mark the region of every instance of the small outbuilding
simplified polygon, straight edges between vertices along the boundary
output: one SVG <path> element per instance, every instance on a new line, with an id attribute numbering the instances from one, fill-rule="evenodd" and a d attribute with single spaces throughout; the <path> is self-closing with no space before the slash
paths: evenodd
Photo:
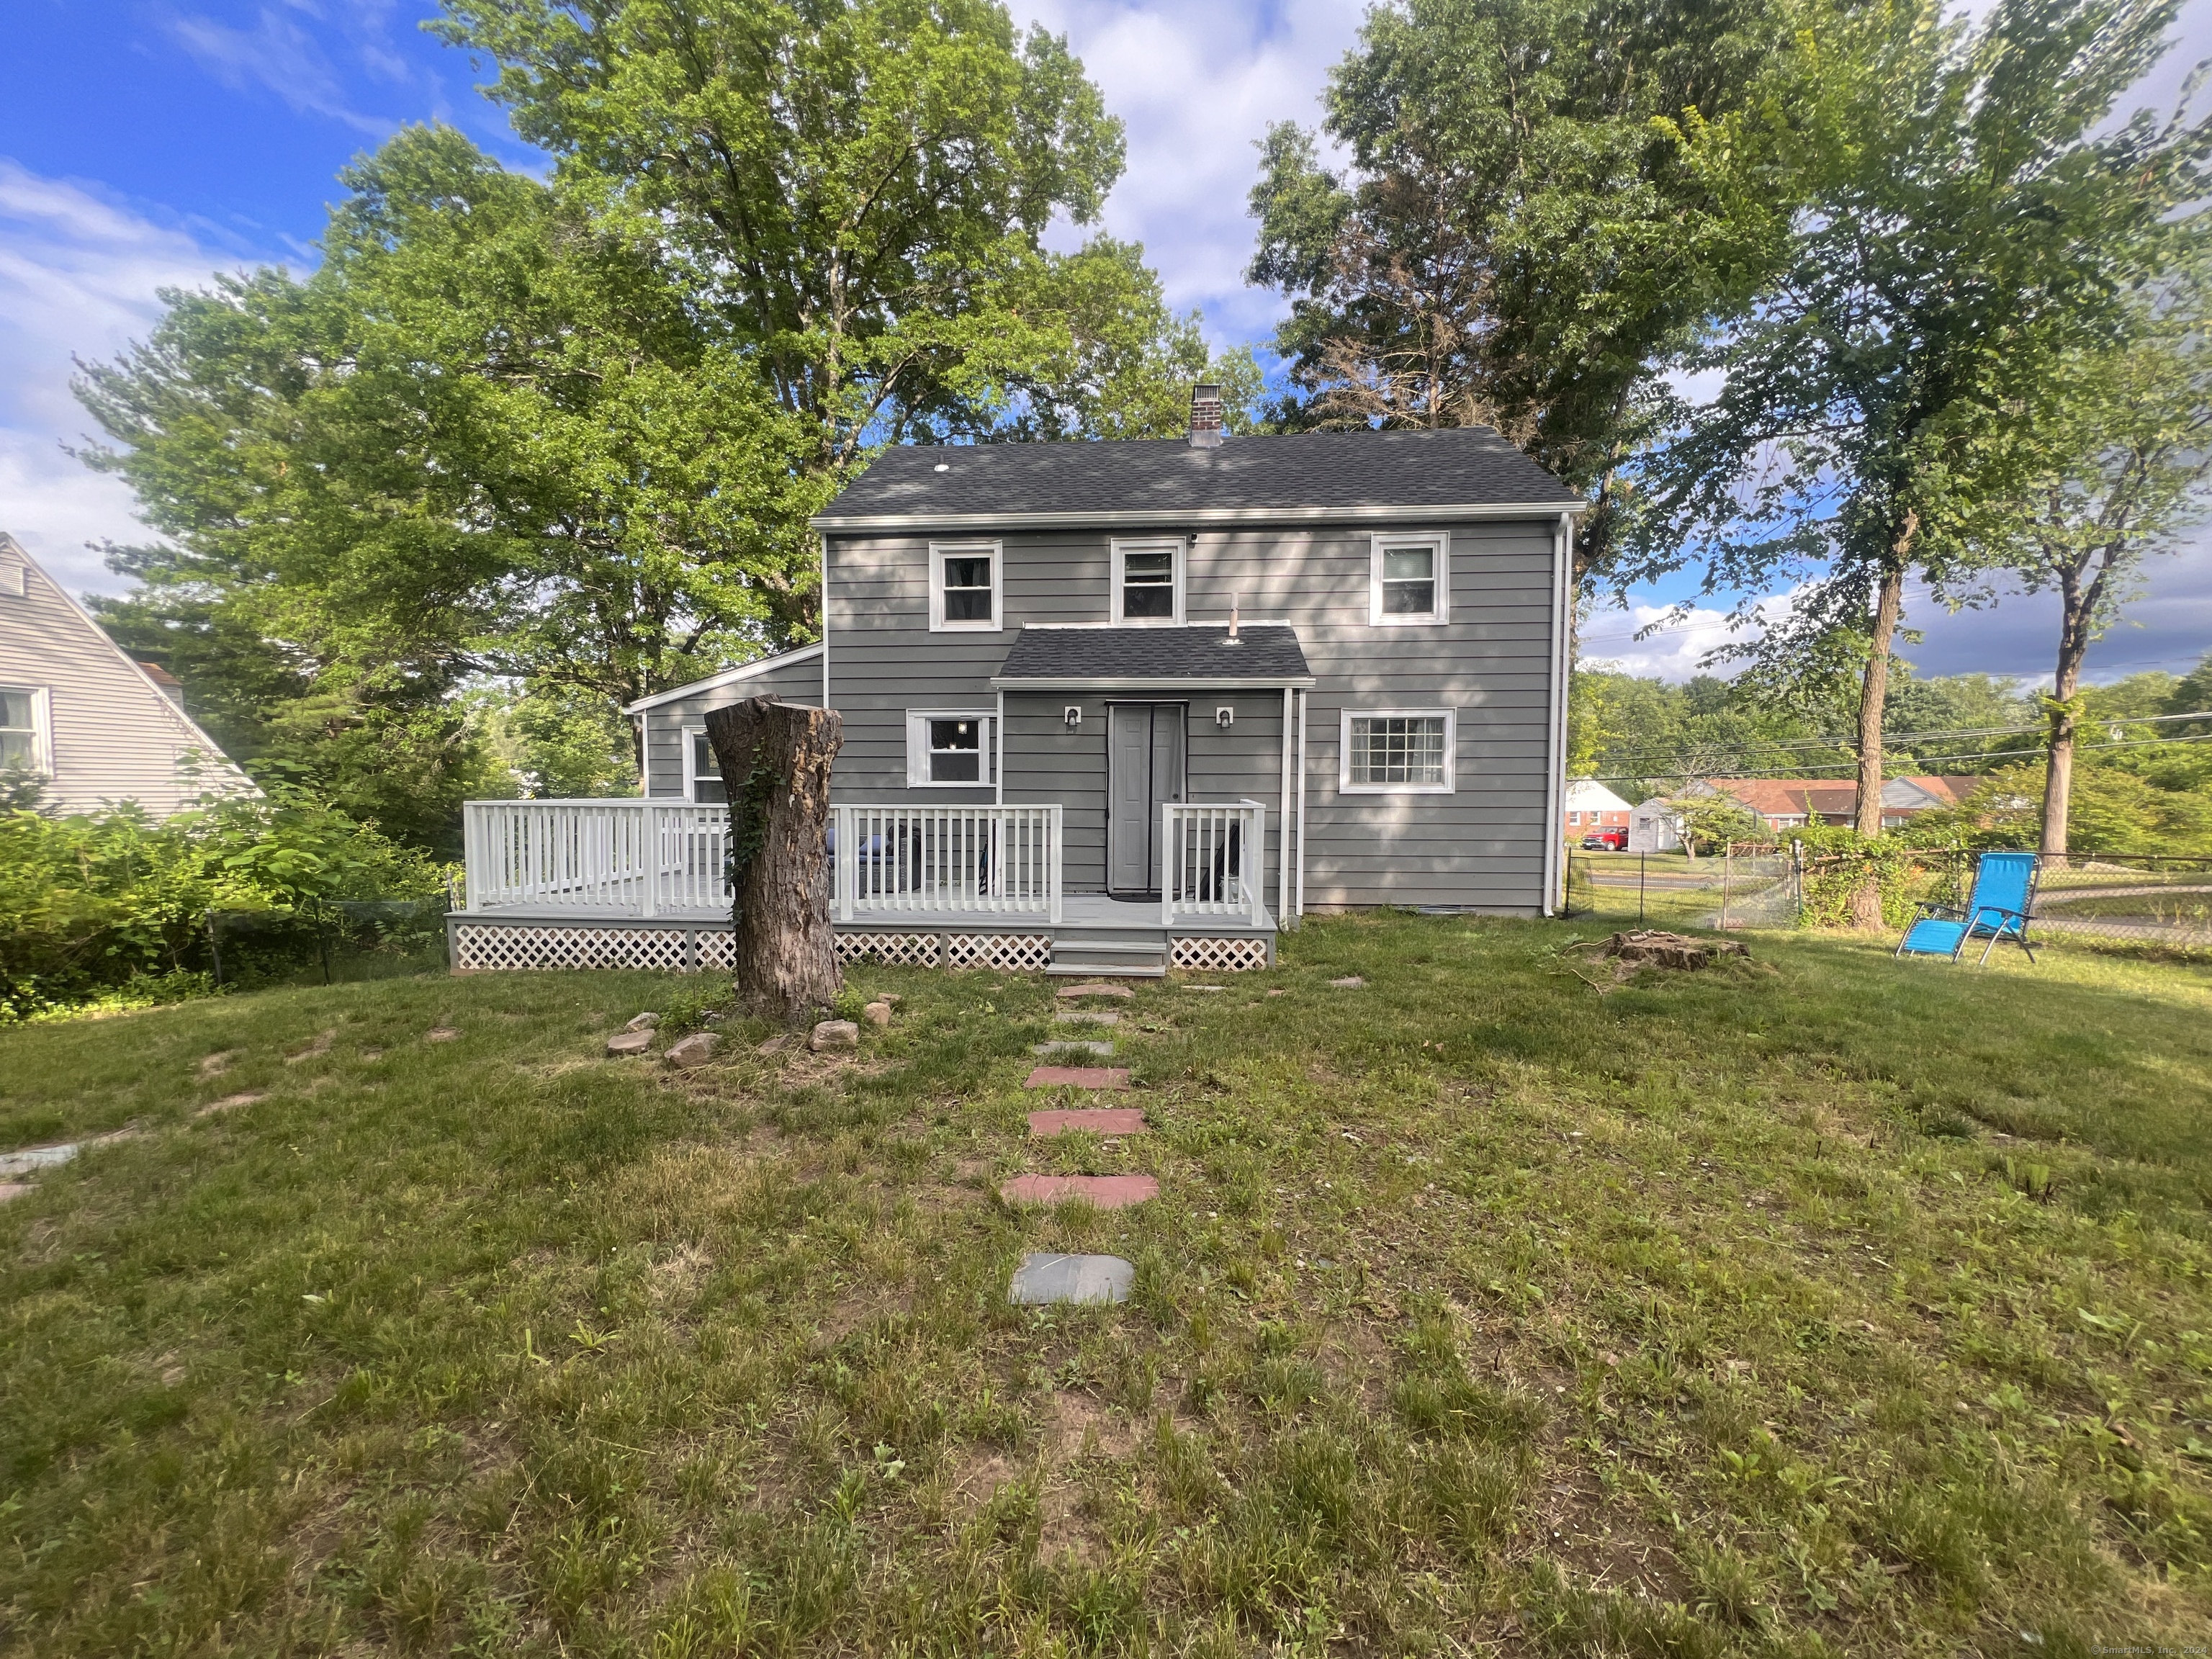
<path id="1" fill-rule="evenodd" d="M 1627 851 L 1644 853 L 1665 853 L 1682 850 L 1680 809 L 1674 801 L 1662 798 L 1652 798 L 1634 807 L 1630 815 Z"/>

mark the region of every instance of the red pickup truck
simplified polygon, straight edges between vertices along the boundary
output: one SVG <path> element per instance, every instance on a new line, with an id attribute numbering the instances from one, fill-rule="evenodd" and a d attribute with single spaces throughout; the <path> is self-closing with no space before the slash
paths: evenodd
<path id="1" fill-rule="evenodd" d="M 1586 833 L 1582 839 L 1581 846 L 1583 850 L 1625 850 L 1628 836 L 1627 829 L 1616 827 L 1602 827 Z"/>

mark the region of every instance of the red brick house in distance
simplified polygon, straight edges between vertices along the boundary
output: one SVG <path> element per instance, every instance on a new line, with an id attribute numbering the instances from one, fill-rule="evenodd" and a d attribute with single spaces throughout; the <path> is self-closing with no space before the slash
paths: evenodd
<path id="1" fill-rule="evenodd" d="M 1618 830 L 1625 836 L 1630 823 L 1632 805 L 1602 785 L 1589 779 L 1569 781 L 1564 797 L 1564 833 L 1568 842 L 1578 842 L 1583 836 L 1598 830 Z"/>
<path id="2" fill-rule="evenodd" d="M 1774 831 L 1816 825 L 1850 825 L 1856 819 L 1857 789 L 1853 779 L 1719 779 L 1699 780 L 1685 787 L 1683 795 L 1724 795 L 1743 805 Z M 1958 805 L 1985 780 L 1977 775 L 1901 776 L 1887 781 L 1882 792 L 1882 821 L 1885 828 L 1898 828 L 1924 811 Z"/>

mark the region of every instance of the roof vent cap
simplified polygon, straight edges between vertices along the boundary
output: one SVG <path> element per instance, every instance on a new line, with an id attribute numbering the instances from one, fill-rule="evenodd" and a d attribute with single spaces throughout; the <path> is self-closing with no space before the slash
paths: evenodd
<path id="1" fill-rule="evenodd" d="M 1193 448 L 1218 447 L 1222 444 L 1224 419 L 1220 385 L 1217 383 L 1196 383 L 1193 389 L 1188 441 Z"/>

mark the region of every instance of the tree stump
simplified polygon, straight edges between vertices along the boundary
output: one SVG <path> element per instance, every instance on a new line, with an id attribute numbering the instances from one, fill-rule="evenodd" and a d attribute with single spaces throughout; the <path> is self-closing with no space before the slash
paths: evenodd
<path id="1" fill-rule="evenodd" d="M 750 1010 L 787 1024 L 832 1002 L 842 984 L 830 921 L 831 878 L 826 851 L 831 766 L 842 743 L 842 718 L 834 711 L 782 704 L 773 697 L 756 697 L 706 714 L 704 724 L 730 802 L 736 993 Z"/>

